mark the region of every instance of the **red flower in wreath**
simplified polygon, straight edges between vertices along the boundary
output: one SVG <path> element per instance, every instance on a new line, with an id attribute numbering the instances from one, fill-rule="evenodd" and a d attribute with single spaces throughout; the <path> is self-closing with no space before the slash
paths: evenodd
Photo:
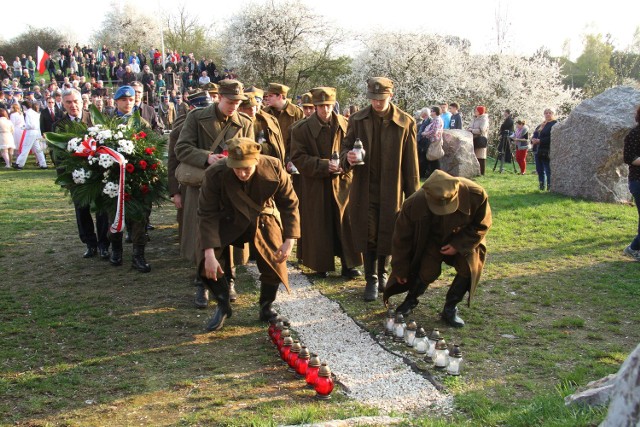
<path id="1" fill-rule="evenodd" d="M 129 163 L 127 163 L 126 166 L 126 172 L 129 173 L 133 173 L 135 169 L 135 166 L 133 164 Z"/>
<path id="2" fill-rule="evenodd" d="M 141 185 L 140 189 L 143 194 L 147 194 L 150 191 L 148 185 L 146 184 L 142 184 L 144 185 Z"/>
<path id="3" fill-rule="evenodd" d="M 150 164 L 152 165 L 150 166 L 152 170 L 156 170 L 158 166 L 158 163 L 152 163 L 154 164 Z"/>
<path id="4" fill-rule="evenodd" d="M 147 166 L 147 162 L 143 160 L 140 160 L 139 162 L 139 166 L 142 170 L 146 170 Z"/>
<path id="5" fill-rule="evenodd" d="M 124 200 L 126 201 L 130 201 L 131 199 L 131 194 L 125 192 L 124 196 Z"/>
<path id="6" fill-rule="evenodd" d="M 142 131 L 138 133 L 133 135 L 133 139 L 135 140 L 142 139 L 146 138 L 147 134 L 144 132 Z"/>
<path id="7" fill-rule="evenodd" d="M 154 151 L 156 151 L 155 147 L 148 147 L 145 149 L 145 153 L 148 155 L 152 155 Z"/>

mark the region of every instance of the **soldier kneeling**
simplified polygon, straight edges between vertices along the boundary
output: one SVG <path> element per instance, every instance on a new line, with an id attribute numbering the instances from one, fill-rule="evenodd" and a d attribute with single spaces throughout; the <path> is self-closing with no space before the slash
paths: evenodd
<path id="1" fill-rule="evenodd" d="M 198 248 L 198 263 L 203 281 L 217 302 L 217 309 L 205 329 L 212 331 L 221 329 L 226 318 L 231 317 L 232 313 L 229 298 L 229 286 L 224 276 L 222 265 L 231 246 L 241 247 L 248 242 L 252 245 L 260 275 L 260 320 L 267 321 L 278 314 L 272 309 L 280 282 L 288 288 L 288 275 L 286 261 L 291 252 L 294 240 L 300 237 L 300 226 L 297 197 L 294 192 L 289 175 L 283 168 L 280 161 L 272 157 L 260 155 L 260 145 L 250 138 L 240 137 L 227 141 L 228 157 L 220 160 L 207 168 L 200 192 L 198 206 Z"/>
<path id="2" fill-rule="evenodd" d="M 429 285 L 440 276 L 442 262 L 454 267 L 456 275 L 446 297 L 446 301 L 440 317 L 452 327 L 463 327 L 465 322 L 457 315 L 457 304 L 463 300 L 465 294 L 469 292 L 468 303 L 474 294 L 484 265 L 486 254 L 485 236 L 492 224 L 492 218 L 487 194 L 482 187 L 468 179 L 454 177 L 437 169 L 425 182 L 421 189 L 405 200 L 395 224 L 392 246 L 392 276 L 385 287 L 383 301 L 387 304 L 390 296 L 408 291 L 406 298 L 395 312 L 407 315 L 418 305 L 418 297 L 424 293 Z"/>

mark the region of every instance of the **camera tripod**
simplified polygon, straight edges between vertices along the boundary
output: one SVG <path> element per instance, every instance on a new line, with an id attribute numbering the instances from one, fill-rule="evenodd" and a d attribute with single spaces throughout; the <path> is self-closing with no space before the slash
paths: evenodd
<path id="1" fill-rule="evenodd" d="M 511 152 L 510 143 L 510 139 L 508 135 L 502 136 L 497 148 L 498 152 L 493 168 L 494 173 L 499 161 L 500 163 L 500 168 L 499 173 L 503 173 L 504 169 L 505 158 L 508 152 L 510 155 L 514 173 L 517 173 L 516 168 L 514 156 Z"/>

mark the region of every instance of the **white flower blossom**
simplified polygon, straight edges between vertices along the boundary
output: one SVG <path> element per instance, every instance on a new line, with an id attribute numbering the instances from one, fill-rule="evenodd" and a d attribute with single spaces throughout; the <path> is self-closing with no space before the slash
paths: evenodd
<path id="1" fill-rule="evenodd" d="M 118 131 L 113 137 L 116 139 L 122 139 L 124 135 L 123 134 L 121 131 Z"/>
<path id="2" fill-rule="evenodd" d="M 111 198 L 113 198 L 117 197 L 118 193 L 118 185 L 113 182 L 107 182 L 104 187 L 102 192 Z"/>
<path id="3" fill-rule="evenodd" d="M 106 169 L 112 166 L 114 162 L 114 160 L 110 155 L 106 154 L 100 154 L 98 164 L 102 167 Z"/>
<path id="4" fill-rule="evenodd" d="M 134 150 L 135 147 L 133 142 L 129 140 L 122 139 L 118 141 L 118 147 L 117 151 L 126 154 L 132 154 Z"/>
<path id="5" fill-rule="evenodd" d="M 107 130 L 103 130 L 97 133 L 97 139 L 102 141 L 110 139 L 113 137 L 112 131 L 108 129 Z"/>
<path id="6" fill-rule="evenodd" d="M 82 139 L 80 138 L 72 138 L 72 139 L 68 141 L 67 149 L 69 152 L 73 152 L 77 151 L 78 147 L 82 141 Z"/>
<path id="7" fill-rule="evenodd" d="M 124 124 L 118 124 L 117 127 L 117 129 L 122 130 L 124 130 L 128 127 Z"/>
<path id="8" fill-rule="evenodd" d="M 81 168 L 82 169 L 77 169 L 72 172 L 72 177 L 75 184 L 84 184 L 89 176 L 88 172 L 85 169 Z"/>
<path id="9" fill-rule="evenodd" d="M 100 125 L 94 125 L 96 126 L 89 127 L 87 130 L 89 135 L 92 136 L 96 136 L 100 131 L 102 126 Z"/>

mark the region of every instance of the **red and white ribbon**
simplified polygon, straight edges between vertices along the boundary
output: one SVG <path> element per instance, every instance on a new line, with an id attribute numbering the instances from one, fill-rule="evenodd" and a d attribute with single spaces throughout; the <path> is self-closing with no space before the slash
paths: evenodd
<path id="1" fill-rule="evenodd" d="M 72 155 L 80 157 L 95 157 L 101 154 L 106 154 L 112 157 L 119 165 L 120 173 L 118 187 L 117 206 L 115 218 L 113 223 L 110 228 L 111 233 L 118 233 L 123 231 L 125 227 L 125 203 L 124 196 L 126 167 L 126 159 L 122 154 L 106 146 L 98 146 L 96 140 L 92 138 L 81 141 L 82 151 L 77 151 Z"/>

